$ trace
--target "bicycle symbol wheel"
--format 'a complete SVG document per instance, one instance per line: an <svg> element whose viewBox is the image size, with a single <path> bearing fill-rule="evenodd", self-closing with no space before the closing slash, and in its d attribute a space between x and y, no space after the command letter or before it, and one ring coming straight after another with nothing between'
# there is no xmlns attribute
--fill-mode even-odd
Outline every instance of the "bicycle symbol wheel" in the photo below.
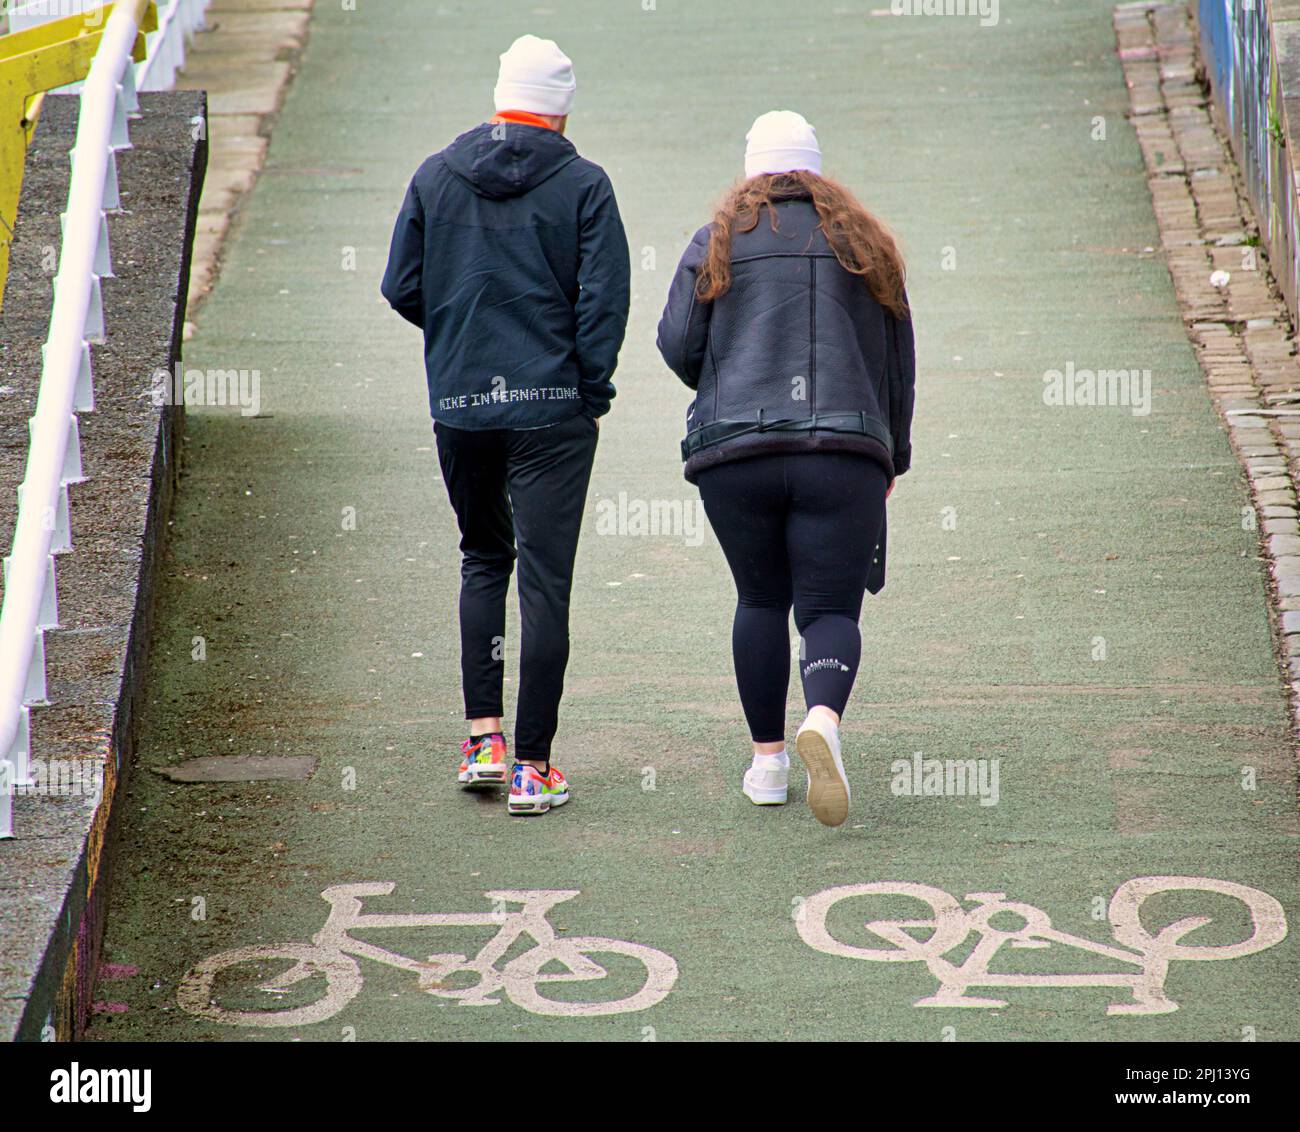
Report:
<svg viewBox="0 0 1300 1132"><path fill-rule="evenodd" d="M341 1011L362 989L363 979L358 963L346 954L319 949L309 944L274 944L239 948L213 955L198 963L185 974L177 990L177 1001L186 1012L213 1022L254 1027L283 1027L307 1025L325 1020ZM290 960L293 965L256 983L256 989L269 995L318 974L324 975L326 983L321 997L309 1004L285 1010L275 1010L270 1002L266 1010L229 1010L213 999L218 974L245 964L277 962Z"/></svg>
<svg viewBox="0 0 1300 1132"><path fill-rule="evenodd" d="M801 938L814 949L830 955L873 961L894 962L920 961L929 956L937 957L957 946L969 933L961 904L947 892L931 886L906 882L873 882L829 888L807 899L795 921ZM927 905L931 915L922 919L865 921L865 930L892 945L884 948L866 948L842 943L831 935L826 922L831 908L842 901L864 896L913 898ZM909 930L930 929L932 934L926 940L918 940Z"/></svg>
<svg viewBox="0 0 1300 1132"><path fill-rule="evenodd" d="M679 970L674 959L665 953L644 945L600 937L575 937L536 947L507 964L504 971L504 989L512 1002L531 1013L547 1016L588 1017L644 1010L662 1001L674 986ZM617 955L637 960L646 970L639 990L625 998L599 1002L577 1002L547 998L539 990L539 985L594 981L608 977L608 972L591 955ZM562 972L544 972L542 968L556 961L568 968Z"/></svg>
<svg viewBox="0 0 1300 1132"><path fill-rule="evenodd" d="M1108 914L1116 941L1137 951L1164 960L1222 960L1250 955L1273 946L1287 936L1287 922L1281 904L1269 894L1238 883L1205 877L1150 876L1135 878L1120 885L1111 900ZM1159 892L1210 891L1237 899L1247 907L1251 920L1251 932L1247 938L1236 943L1210 946L1184 945L1179 942L1182 937L1212 921L1210 916L1185 917L1151 935L1141 923L1141 909L1145 900Z"/></svg>

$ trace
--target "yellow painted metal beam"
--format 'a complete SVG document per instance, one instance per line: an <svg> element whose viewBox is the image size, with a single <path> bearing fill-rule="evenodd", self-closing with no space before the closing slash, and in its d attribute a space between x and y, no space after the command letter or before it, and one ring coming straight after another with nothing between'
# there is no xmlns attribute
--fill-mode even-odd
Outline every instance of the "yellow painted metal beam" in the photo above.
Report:
<svg viewBox="0 0 1300 1132"><path fill-rule="evenodd" d="M0 306L3 300L26 153L44 92L85 78L101 40L113 3L80 14L52 21L0 37ZM143 61L146 53L145 34L157 28L157 11L153 0L117 0L134 6L139 23L132 54L134 61Z"/></svg>
<svg viewBox="0 0 1300 1132"><path fill-rule="evenodd" d="M33 96L27 100L23 116L22 125L25 135L26 143L30 146L46 95L44 91Z"/></svg>
<svg viewBox="0 0 1300 1132"><path fill-rule="evenodd" d="M109 3L82 13L49 21L23 30L12 32L0 37L0 63L8 58L42 48L63 43L81 36L101 35L108 18L116 5ZM138 19L138 29L142 34L157 30L157 10L151 0L145 0L144 4L136 5L145 9Z"/></svg>

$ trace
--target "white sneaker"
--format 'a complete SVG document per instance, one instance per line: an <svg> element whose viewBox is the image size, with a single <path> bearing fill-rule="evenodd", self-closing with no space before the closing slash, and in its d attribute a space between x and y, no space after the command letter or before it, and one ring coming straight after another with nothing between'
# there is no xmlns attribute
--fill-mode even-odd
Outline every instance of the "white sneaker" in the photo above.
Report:
<svg viewBox="0 0 1300 1132"><path fill-rule="evenodd" d="M808 717L798 731L796 738L796 751L805 764L808 774L807 802L818 822L835 828L847 820L850 797L850 789L842 764L838 728L819 713Z"/></svg>
<svg viewBox="0 0 1300 1132"><path fill-rule="evenodd" d="M788 756L782 754L767 756L755 756L751 765L744 773L742 791L755 805L780 805L787 802L789 766Z"/></svg>

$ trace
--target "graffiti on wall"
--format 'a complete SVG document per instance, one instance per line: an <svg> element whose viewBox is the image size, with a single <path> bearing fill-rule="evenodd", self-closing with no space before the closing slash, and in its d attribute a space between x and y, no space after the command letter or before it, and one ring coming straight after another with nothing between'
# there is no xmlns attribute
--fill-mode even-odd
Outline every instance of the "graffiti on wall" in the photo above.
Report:
<svg viewBox="0 0 1300 1132"><path fill-rule="evenodd" d="M1284 95L1279 75L1270 0L1198 0L1197 11L1201 48L1214 100L1229 127L1233 148L1260 224L1270 262L1294 319L1300 294L1300 209L1289 147Z"/></svg>

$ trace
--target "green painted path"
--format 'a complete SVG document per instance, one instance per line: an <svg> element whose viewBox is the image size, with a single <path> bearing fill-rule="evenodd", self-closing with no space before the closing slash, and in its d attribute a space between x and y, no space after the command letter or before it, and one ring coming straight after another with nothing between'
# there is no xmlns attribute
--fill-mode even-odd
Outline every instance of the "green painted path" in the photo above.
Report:
<svg viewBox="0 0 1300 1132"><path fill-rule="evenodd" d="M887 0L657 2L363 0L356 13L318 4L304 62L187 360L190 367L261 370L262 416L192 410L150 676L150 698L118 865L106 952L121 977L101 981L94 1037L161 1040L590 1039L1224 1040L1300 1038L1293 998L1300 962L1295 933L1252 956L1173 962L1162 985L1176 1013L1107 1014L1108 1004L1133 1003L1132 985L971 988L1005 1008L917 1009L940 985L922 962L872 962L812 948L819 908L799 903L833 886L906 881L953 894L1001 892L1046 912L1057 930L1114 946L1105 906L1120 884L1142 876L1201 876L1260 889L1297 916L1295 767L1254 533L1241 528L1247 493L1184 334L1166 273L1104 0L1004 0L996 28L963 18L889 18ZM729 663L732 587L713 537L600 533L601 500L695 502L675 453L688 395L658 362L653 330L680 249L739 168L745 130L759 111L796 107L817 125L829 166L899 230L910 256L921 370L914 467L891 500L890 585L864 612L865 663L845 733L854 811L842 831L822 829L801 803L759 811L738 790L748 751ZM570 135L615 181L633 250L635 298L614 411L604 424L576 581L573 663L557 758L575 784L575 802L543 820L510 820L502 802L461 796L452 774L461 732L454 618L458 571L452 520L433 456L418 339L378 298L390 227L407 179L423 157L486 114L499 51L524 30L555 37L574 58L581 88ZM508 1000L469 1009L444 996L474 982L430 963L420 980L400 963L480 949L496 930L489 925L368 926L354 936L404 960L332 959L333 988L318 974L274 994L256 989L285 959L224 969L209 996L227 1010L338 1009L314 1024L271 1028L219 1024L180 1009L176 986L188 967L227 949L306 941L324 925L328 886L391 882L368 912L489 914L491 890L578 890L548 914L556 943L514 942ZM658 1006L590 1017L540 1013L536 994L571 1004L628 999L647 978L643 953L593 957L609 976L567 985L537 978L582 963L574 936L630 941L672 957L678 976ZM1151 934L1185 916L1210 916L1180 946L1226 947L1270 926L1229 893L1155 893L1139 911ZM1151 370L1153 410L1044 406L1042 375L1066 367ZM924 758L998 760L998 803L891 793L891 762ZM178 786L152 771L199 755L311 755L320 763L310 781ZM1061 943L999 950L989 969L1007 973L1141 976L1142 957L1090 952ZM898 947L862 924L931 915L914 897L869 895L834 905L825 918L829 937L880 953ZM1014 932L1025 919L1003 911L991 926ZM1146 1002L1163 982L1148 956ZM1093 116L1106 116L1108 141L1092 141Z"/></svg>

